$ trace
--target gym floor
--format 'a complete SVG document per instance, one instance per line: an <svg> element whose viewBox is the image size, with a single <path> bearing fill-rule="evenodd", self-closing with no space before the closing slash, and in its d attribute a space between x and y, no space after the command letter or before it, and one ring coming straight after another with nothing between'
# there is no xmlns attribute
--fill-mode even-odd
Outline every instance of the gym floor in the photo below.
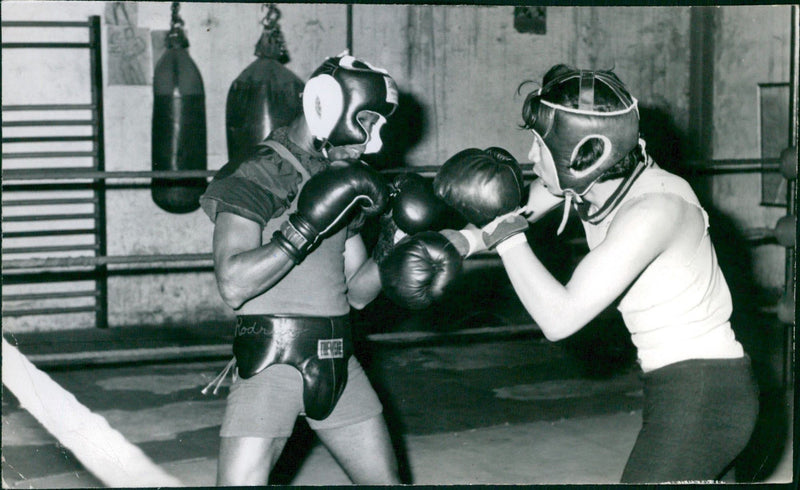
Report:
<svg viewBox="0 0 800 490"><path fill-rule="evenodd" d="M635 363L628 351L600 343L592 331L569 342L549 343L532 325L489 329L463 328L449 332L396 332L370 335L358 343L359 356L383 401L405 481L414 484L610 484L618 481L641 422L641 388ZM219 428L230 378L226 379L217 395L204 395L199 392L227 363L230 347L227 327L177 328L162 326L11 336L5 338L92 411L99 414L156 463L187 486L214 485ZM2 402L2 482L4 488L57 488L99 487L103 486L5 390ZM792 412L794 394L790 383L780 381L782 352L751 351L762 387L761 420L736 469L724 481L784 483L792 482ZM298 485L349 485L349 481L301 418L276 468L271 483ZM783 335L776 326L769 335Z"/></svg>

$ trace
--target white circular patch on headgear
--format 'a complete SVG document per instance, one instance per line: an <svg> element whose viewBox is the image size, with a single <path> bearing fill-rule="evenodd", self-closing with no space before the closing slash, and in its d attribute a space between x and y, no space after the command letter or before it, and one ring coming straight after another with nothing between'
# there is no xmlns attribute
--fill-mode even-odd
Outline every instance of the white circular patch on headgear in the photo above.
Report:
<svg viewBox="0 0 800 490"><path fill-rule="evenodd" d="M572 152L571 161L575 160L581 146L591 139L600 139L603 143L603 152L592 165L582 170L571 170L574 180L579 181L592 177L599 168L605 168L610 164L616 163L608 161L612 154L614 147L610 139L606 135L600 134L590 134L579 140ZM581 194L585 194L594 184L597 180L593 180L585 187Z"/></svg>
<svg viewBox="0 0 800 490"><path fill-rule="evenodd" d="M340 119L344 108L344 95L340 85L331 75L323 74L312 78L305 85L303 92L303 111L312 136L323 140L328 138Z"/></svg>

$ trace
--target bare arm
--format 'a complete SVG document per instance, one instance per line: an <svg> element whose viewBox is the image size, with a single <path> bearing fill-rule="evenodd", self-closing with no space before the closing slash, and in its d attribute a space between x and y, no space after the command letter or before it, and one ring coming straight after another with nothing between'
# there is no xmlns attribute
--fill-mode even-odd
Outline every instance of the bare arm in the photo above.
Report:
<svg viewBox="0 0 800 490"><path fill-rule="evenodd" d="M266 291L278 282L295 265L287 254L271 242L261 245L261 228L258 223L234 214L224 212L219 213L215 221L213 240L213 255L216 280L223 301L233 309L237 309L248 300Z"/></svg>
<svg viewBox="0 0 800 490"><path fill-rule="evenodd" d="M683 215L687 210L687 205L678 198L669 196L655 196L631 204L619 211L603 242L585 256L566 285L560 284L541 263L529 247L520 245L505 252L502 259L511 282L521 301L548 339L554 341L562 339L575 333L605 309L629 287L647 266L668 248L679 234Z"/></svg>
<svg viewBox="0 0 800 490"><path fill-rule="evenodd" d="M355 235L347 240L345 244L345 272L348 288L348 301L353 308L362 309L377 297L381 290L381 283L377 264L368 255L366 248L360 235Z"/></svg>

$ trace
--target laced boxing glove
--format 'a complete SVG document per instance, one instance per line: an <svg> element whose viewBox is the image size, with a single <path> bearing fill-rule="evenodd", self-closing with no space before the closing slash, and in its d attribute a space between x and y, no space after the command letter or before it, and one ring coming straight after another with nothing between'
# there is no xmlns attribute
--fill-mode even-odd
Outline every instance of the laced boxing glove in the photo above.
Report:
<svg viewBox="0 0 800 490"><path fill-rule="evenodd" d="M435 196L431 182L418 174L406 173L397 176L392 183L393 192L390 206L392 216L399 229L408 234L412 234L424 231L438 229L446 212L446 205L440 199Z"/></svg>
<svg viewBox="0 0 800 490"><path fill-rule="evenodd" d="M450 282L459 274L464 258L484 248L480 230L472 226L459 230L441 228L449 226L458 227L464 224L463 219L434 194L430 181L416 174L404 174L397 177L392 184L393 190L389 212L381 216L381 233L373 255L379 266L384 293L391 299L402 306L412 309L423 309L441 298Z"/></svg>
<svg viewBox="0 0 800 490"><path fill-rule="evenodd" d="M373 258L379 265L393 248L396 243L407 235L430 230L437 230L447 225L451 218L452 211L438 198L434 195L431 181L413 172L397 175L390 186L390 199L389 210L380 217L378 240L373 251Z"/></svg>
<svg viewBox="0 0 800 490"><path fill-rule="evenodd" d="M502 148L491 147L484 150L472 148L461 151L446 161L438 171L433 183L435 194L447 204L464 216L469 222L483 229L483 240L487 248L494 249L499 244L510 237L524 232L528 227L528 221L520 214L525 210L520 208L524 192L522 172L517 162L512 155Z"/></svg>
<svg viewBox="0 0 800 490"><path fill-rule="evenodd" d="M441 232L425 231L405 238L398 242L382 263L379 269L384 294L397 304L407 308L416 310L425 308L442 297L447 287L461 271L463 260L462 251Z"/></svg>
<svg viewBox="0 0 800 490"><path fill-rule="evenodd" d="M273 235L273 241L298 265L318 242L322 238L328 236L348 222L351 209L357 205L366 216L373 216L381 213L387 204L389 193L388 186L384 178L375 170L365 164L358 163L342 166L333 166L312 176L302 188L297 199L297 208Z"/></svg>

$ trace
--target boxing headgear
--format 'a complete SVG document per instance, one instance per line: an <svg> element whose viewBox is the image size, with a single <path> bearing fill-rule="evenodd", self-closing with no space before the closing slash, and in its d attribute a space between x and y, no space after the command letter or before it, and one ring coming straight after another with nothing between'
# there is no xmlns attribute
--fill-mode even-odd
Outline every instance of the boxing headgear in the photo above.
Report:
<svg viewBox="0 0 800 490"><path fill-rule="evenodd" d="M329 58L313 72L302 93L304 114L312 135L326 145L335 147L351 145L362 145L365 153L373 153L380 150L380 140L377 136L380 128L394 111L398 104L398 90L395 82L386 71L348 55L344 54L336 57ZM371 129L365 128L364 122L371 117L376 119ZM370 145L371 139L376 144Z"/></svg>
<svg viewBox="0 0 800 490"><path fill-rule="evenodd" d="M609 71L571 70L550 81L540 89L540 102L532 129L536 137L540 138L552 156L554 168L542 168L545 174L550 173L553 181L558 183L558 188L550 190L557 194L583 195L601 175L636 147L639 141L639 117L637 100L629 94L621 82ZM600 138L604 143L604 151L597 161L587 168L580 170L572 169L570 165L581 145L592 138ZM579 82L579 105L576 109L545 100L548 92L557 86L577 78ZM605 84L618 98L625 108L609 112L596 111L594 99L597 84Z"/></svg>

